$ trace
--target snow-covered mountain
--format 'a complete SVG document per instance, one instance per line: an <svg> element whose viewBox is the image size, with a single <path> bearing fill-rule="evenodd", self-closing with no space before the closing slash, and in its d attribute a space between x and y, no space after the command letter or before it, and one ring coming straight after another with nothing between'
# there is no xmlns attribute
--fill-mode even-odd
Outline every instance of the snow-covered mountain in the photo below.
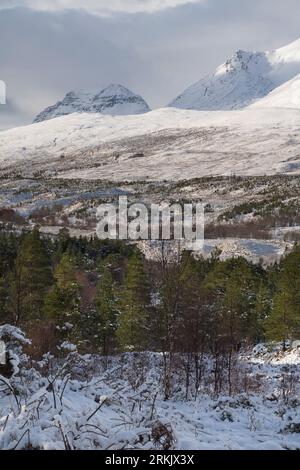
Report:
<svg viewBox="0 0 300 470"><path fill-rule="evenodd" d="M238 51L228 60L216 70L214 74L204 78L190 87L174 100L169 106L183 109L204 110L224 110L241 109L264 97L277 88L300 73L300 39L285 47L268 52L252 52Z"/></svg>
<svg viewBox="0 0 300 470"><path fill-rule="evenodd" d="M267 95L267 96L251 105L251 108L289 108L300 109L300 74L296 76L296 77L277 88Z"/></svg>
<svg viewBox="0 0 300 470"><path fill-rule="evenodd" d="M99 92L69 92L62 101L60 101L54 105L49 107L40 113L34 120L35 123L74 113L97 113L113 115L129 115L142 114L150 111L149 106L141 96L135 94L123 86L113 84Z"/></svg>

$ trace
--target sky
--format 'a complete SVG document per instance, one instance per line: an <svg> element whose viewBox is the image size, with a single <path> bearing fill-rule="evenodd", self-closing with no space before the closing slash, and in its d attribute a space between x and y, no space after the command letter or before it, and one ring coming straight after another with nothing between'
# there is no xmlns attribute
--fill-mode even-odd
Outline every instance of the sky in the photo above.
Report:
<svg viewBox="0 0 300 470"><path fill-rule="evenodd" d="M239 49L264 51L282 46L300 38L300 0L197 0L0 0L0 79L7 84L7 105L0 105L0 129L30 123L41 110L63 98L68 91L79 89L101 89L113 82L122 84L143 97L153 109L164 106L190 85L211 72Z"/></svg>

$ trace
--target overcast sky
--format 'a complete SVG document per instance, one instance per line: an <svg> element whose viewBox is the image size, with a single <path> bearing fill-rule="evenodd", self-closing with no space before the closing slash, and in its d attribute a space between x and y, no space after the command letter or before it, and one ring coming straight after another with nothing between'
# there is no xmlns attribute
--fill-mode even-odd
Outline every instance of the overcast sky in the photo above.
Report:
<svg viewBox="0 0 300 470"><path fill-rule="evenodd" d="M252 50L267 50L285 45L300 37L300 0L196 0L0 0L0 79L5 81L7 86L8 104L0 107L0 128L27 123L42 109L62 98L69 90L78 89L102 88L111 83L120 83L142 95L152 108L164 106L190 85L222 63L237 49Z"/></svg>

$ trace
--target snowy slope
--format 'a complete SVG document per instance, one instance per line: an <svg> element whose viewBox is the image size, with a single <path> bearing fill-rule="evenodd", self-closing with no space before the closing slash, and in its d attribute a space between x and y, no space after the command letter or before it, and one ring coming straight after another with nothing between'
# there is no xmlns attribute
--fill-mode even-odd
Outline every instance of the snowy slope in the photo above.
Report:
<svg viewBox="0 0 300 470"><path fill-rule="evenodd" d="M251 105L252 108L260 108L264 107L275 108L289 108L300 109L300 74L294 78L281 86L277 88L269 94L264 98Z"/></svg>
<svg viewBox="0 0 300 470"><path fill-rule="evenodd" d="M48 108L41 112L36 118L34 122L39 122L77 112L99 113L113 115L121 115L142 114L150 111L150 108L141 96L135 94L123 86L114 84L97 93L79 92L69 92L63 100Z"/></svg>
<svg viewBox="0 0 300 470"><path fill-rule="evenodd" d="M5 174L18 173L30 175L40 172L60 177L73 178L116 180L176 180L215 175L255 175L283 173L300 173L300 110L286 109L247 109L239 111L215 112L188 111L169 108L165 108L137 116L106 116L99 114L75 114L28 126L14 129L0 133L0 171Z"/></svg>
<svg viewBox="0 0 300 470"><path fill-rule="evenodd" d="M190 87L174 100L169 106L183 109L206 110L220 110L241 109L262 98L267 95L276 88L300 73L300 39L287 46L270 52L252 52L238 51L225 63L219 67L214 74L204 78Z"/></svg>

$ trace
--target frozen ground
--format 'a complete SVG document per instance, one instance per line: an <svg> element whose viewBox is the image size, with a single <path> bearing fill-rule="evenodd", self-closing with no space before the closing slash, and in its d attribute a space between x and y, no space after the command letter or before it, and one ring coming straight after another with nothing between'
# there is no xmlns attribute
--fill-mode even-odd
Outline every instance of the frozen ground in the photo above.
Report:
<svg viewBox="0 0 300 470"><path fill-rule="evenodd" d="M179 372L173 376L173 397L167 401L163 400L162 385L162 356L158 354L129 354L108 359L106 371L103 358L87 356L79 357L72 352L67 362L60 366L49 357L30 370L21 370L22 380L17 375L9 381L0 377L0 449L159 449L168 448L181 450L198 449L250 449L270 449L274 450L291 449L300 449L299 369L300 352L295 350L285 354L277 353L267 353L258 349L258 353L240 357L240 362L246 369L244 377L257 383L257 390L232 397L224 396L215 397L210 393L209 384L200 389L196 400L192 393L186 400L184 382ZM18 394L14 396L9 387L14 391L18 390Z"/></svg>
<svg viewBox="0 0 300 470"><path fill-rule="evenodd" d="M205 240L201 253L204 257L209 257L216 248L220 249L222 253L220 257L223 260L229 259L235 257L243 257L252 262L257 263L261 260L266 264L272 264L275 262L279 261L286 252L292 249L294 244L279 240L259 240L249 239L227 238L221 239L209 239ZM161 242L141 241L143 242L138 242L139 249L143 252L147 259L160 259L162 247ZM171 242L164 242L164 252L165 254L169 252L171 259L178 250L178 244Z"/></svg>

